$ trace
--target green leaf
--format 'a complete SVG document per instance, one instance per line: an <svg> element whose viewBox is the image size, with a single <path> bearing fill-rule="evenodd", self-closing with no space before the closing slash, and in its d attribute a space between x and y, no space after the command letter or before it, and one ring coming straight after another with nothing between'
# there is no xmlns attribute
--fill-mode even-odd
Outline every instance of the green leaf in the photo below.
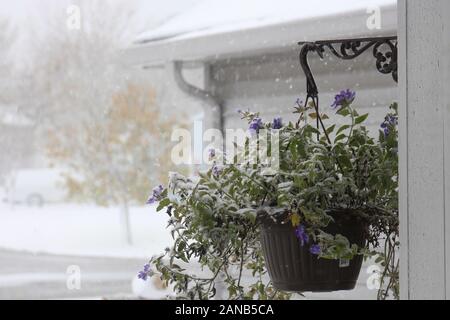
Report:
<svg viewBox="0 0 450 320"><path fill-rule="evenodd" d="M335 143L346 138L346 135L345 134L341 134L337 136L334 141Z"/></svg>
<svg viewBox="0 0 450 320"><path fill-rule="evenodd" d="M307 125L305 128L305 133L308 132L308 133L310 132L316 134L320 134L320 131L314 127L310 125Z"/></svg>
<svg viewBox="0 0 450 320"><path fill-rule="evenodd" d="M355 119L355 124L357 125L362 123L368 118L369 114L365 114L365 115L360 116Z"/></svg>
<svg viewBox="0 0 450 320"><path fill-rule="evenodd" d="M338 160L341 165L343 165L348 168L352 168L352 164L349 157L345 155L342 155L338 157Z"/></svg>
<svg viewBox="0 0 450 320"><path fill-rule="evenodd" d="M157 212L161 211L163 209L169 205L170 205L170 199L166 198L160 201L158 206L157 208Z"/></svg>
<svg viewBox="0 0 450 320"><path fill-rule="evenodd" d="M182 241L180 241L180 243L178 245L178 251L180 251L184 250L186 246L186 242Z"/></svg>
<svg viewBox="0 0 450 320"><path fill-rule="evenodd" d="M379 141L380 143L384 143L385 141L385 136L383 131L381 130L379 130Z"/></svg>
<svg viewBox="0 0 450 320"><path fill-rule="evenodd" d="M293 141L289 146L290 151L292 155L294 161L296 161L298 157L298 153L297 142L295 141Z"/></svg>
<svg viewBox="0 0 450 320"><path fill-rule="evenodd" d="M349 112L348 108L345 107L341 108L338 112L337 110L337 114L345 117L349 115L350 115L350 110Z"/></svg>
<svg viewBox="0 0 450 320"><path fill-rule="evenodd" d="M334 130L336 126L337 125L334 125L330 126L330 127L326 129L327 134L331 134Z"/></svg>
<svg viewBox="0 0 450 320"><path fill-rule="evenodd" d="M336 133L336 135L338 135L344 131L345 130L349 129L350 127L350 125L344 125L340 127Z"/></svg>

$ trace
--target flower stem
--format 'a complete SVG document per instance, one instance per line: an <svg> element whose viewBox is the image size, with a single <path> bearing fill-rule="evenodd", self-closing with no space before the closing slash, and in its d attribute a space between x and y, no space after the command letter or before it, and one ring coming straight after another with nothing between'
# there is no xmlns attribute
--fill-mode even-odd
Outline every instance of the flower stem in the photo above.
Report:
<svg viewBox="0 0 450 320"><path fill-rule="evenodd" d="M351 117L352 119L352 123L350 129L349 135L347 139L347 144L346 142L347 146L350 140L350 138L353 133L353 132L355 125L355 118L354 111L350 106L346 107L350 110Z"/></svg>
<svg viewBox="0 0 450 320"><path fill-rule="evenodd" d="M313 98L314 109L315 107L316 115L318 120L318 124L319 122L321 126L325 136L331 148L332 143L330 139L326 129L319 112L318 102L318 98L317 97L315 101ZM337 164L342 174L344 174L344 171L338 159L336 159ZM317 104L316 102L317 100Z"/></svg>

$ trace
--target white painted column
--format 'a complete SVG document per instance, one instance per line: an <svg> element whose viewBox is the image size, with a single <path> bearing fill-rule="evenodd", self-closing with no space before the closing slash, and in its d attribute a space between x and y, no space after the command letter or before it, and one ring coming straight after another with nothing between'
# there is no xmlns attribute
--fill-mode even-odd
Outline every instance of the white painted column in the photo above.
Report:
<svg viewBox="0 0 450 320"><path fill-rule="evenodd" d="M400 286L402 299L450 299L450 75L450 0L399 0L398 8L399 14L398 33L399 37L400 153L400 221L401 255Z"/></svg>

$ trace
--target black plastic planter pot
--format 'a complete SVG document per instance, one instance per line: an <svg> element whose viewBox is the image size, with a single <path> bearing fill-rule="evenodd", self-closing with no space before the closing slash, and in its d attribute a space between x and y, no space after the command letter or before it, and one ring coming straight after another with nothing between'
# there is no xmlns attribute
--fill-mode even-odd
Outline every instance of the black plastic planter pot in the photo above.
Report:
<svg viewBox="0 0 450 320"><path fill-rule="evenodd" d="M284 224L279 224L267 218L262 220L261 228L261 240L266 266L274 287L280 290L296 292L324 292L354 289L361 269L363 257L359 255L350 261L345 261L321 259L309 252L309 245L301 246L290 223ZM352 244L364 246L367 240L367 224L349 212L341 211L331 213L335 222L329 225L325 231L333 235L340 234L347 237Z"/></svg>

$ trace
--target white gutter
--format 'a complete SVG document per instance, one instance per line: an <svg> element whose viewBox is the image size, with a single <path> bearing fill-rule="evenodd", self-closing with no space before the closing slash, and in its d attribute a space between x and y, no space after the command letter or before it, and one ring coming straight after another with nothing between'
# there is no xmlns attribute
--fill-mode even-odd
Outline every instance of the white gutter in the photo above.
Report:
<svg viewBox="0 0 450 320"><path fill-rule="evenodd" d="M199 103L202 107L204 112L203 129L209 129L213 128L221 130L223 129L222 124L222 108L219 100L206 90L199 88L187 82L184 78L182 73L183 67L183 61L171 61L166 64L166 71L180 90L189 96L199 101Z"/></svg>

